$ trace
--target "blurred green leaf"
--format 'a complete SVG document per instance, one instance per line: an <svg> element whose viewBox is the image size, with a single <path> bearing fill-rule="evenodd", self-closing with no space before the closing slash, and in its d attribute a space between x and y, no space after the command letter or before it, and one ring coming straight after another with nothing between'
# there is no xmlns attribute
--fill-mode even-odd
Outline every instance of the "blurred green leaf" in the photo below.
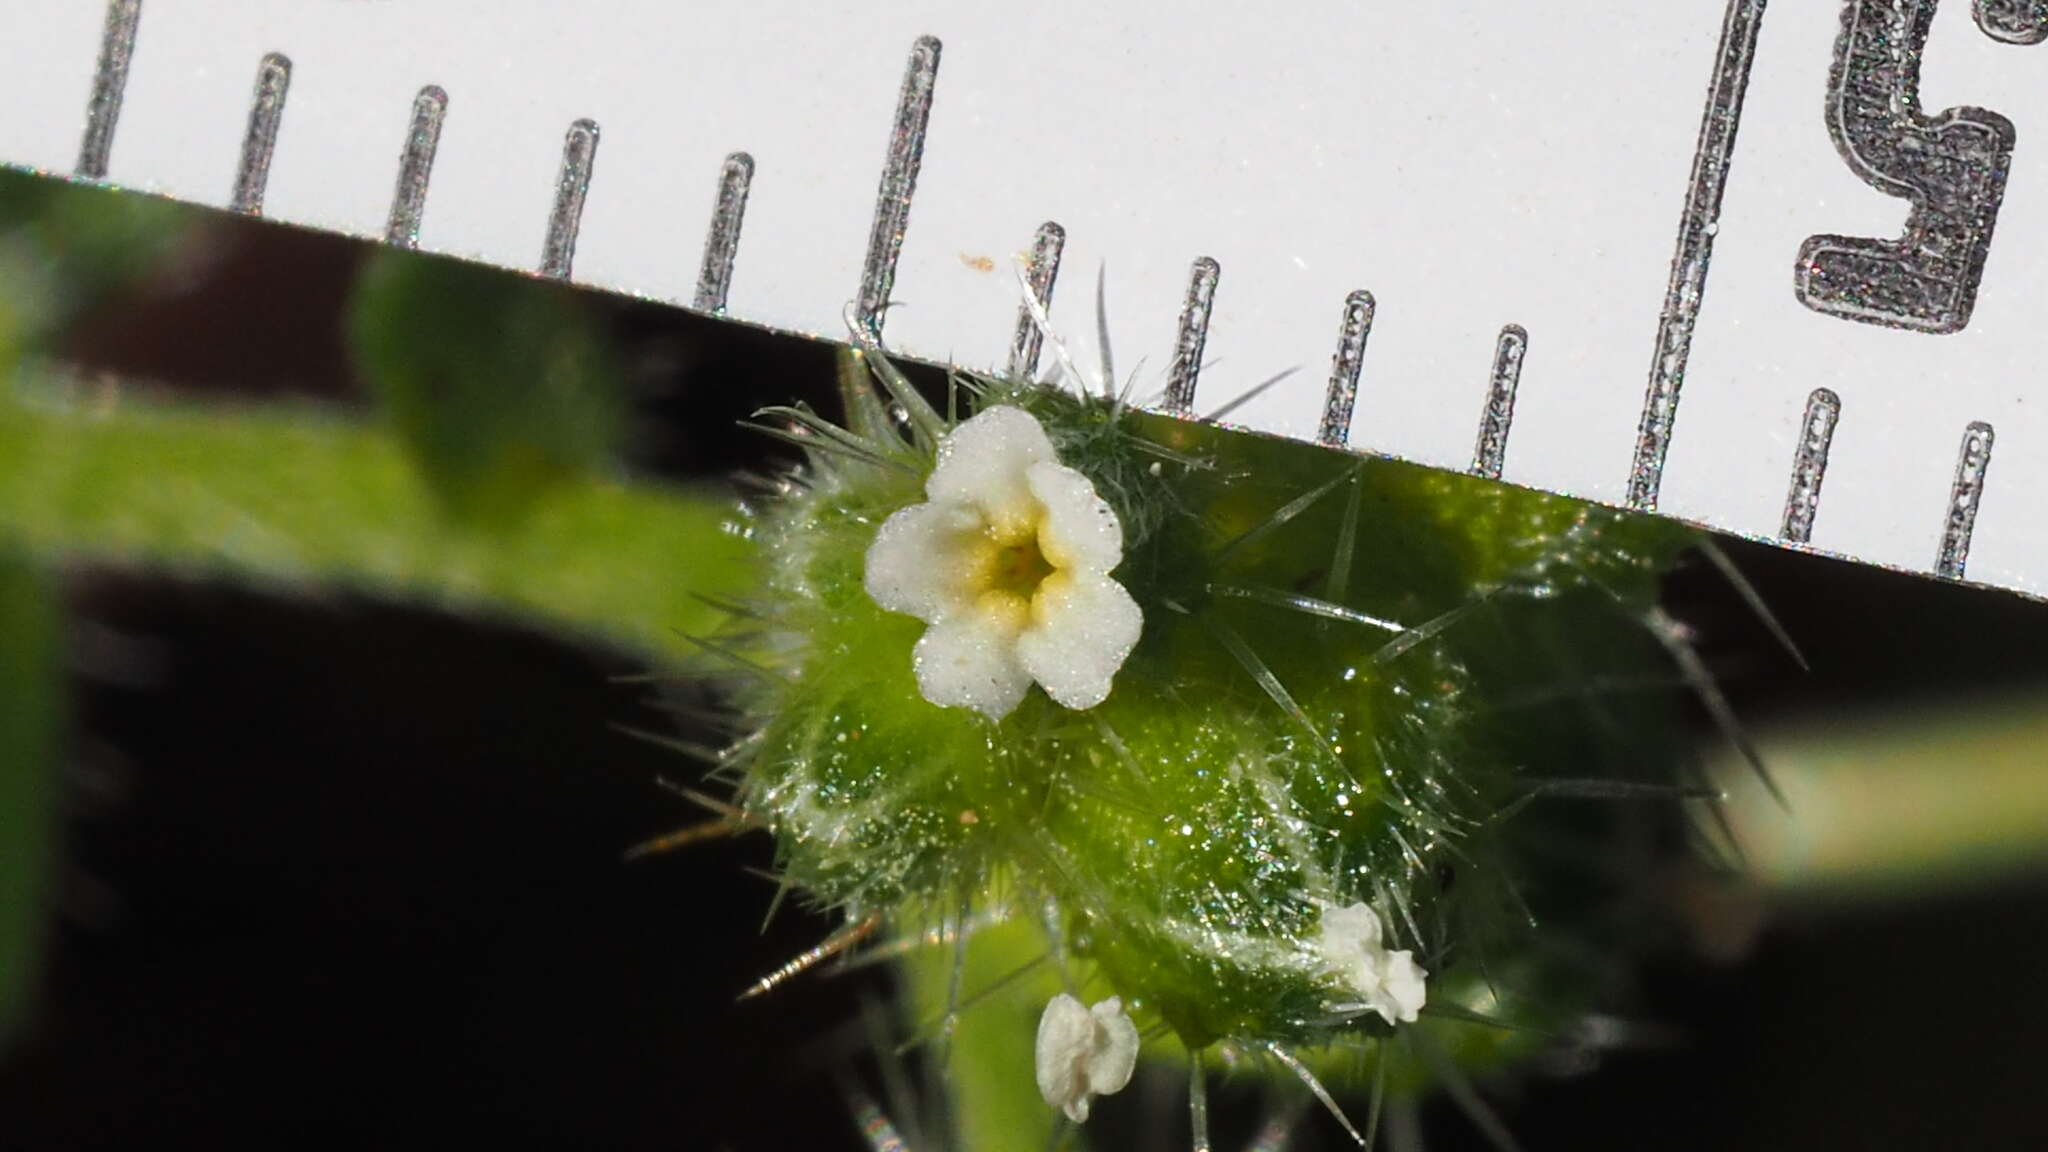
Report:
<svg viewBox="0 0 2048 1152"><path fill-rule="evenodd" d="M35 352L67 322L97 302L134 284L161 267L206 216L167 199L143 194L71 184L62 180L0 168L0 349L0 369L11 368L17 356Z"/></svg>
<svg viewBox="0 0 2048 1152"><path fill-rule="evenodd" d="M455 517L500 523L524 515L550 486L608 470L621 425L619 376L602 326L587 300L565 286L509 275L503 271L410 253L384 252L365 266L352 309L349 326L357 359L397 437L409 448L433 490Z"/></svg>

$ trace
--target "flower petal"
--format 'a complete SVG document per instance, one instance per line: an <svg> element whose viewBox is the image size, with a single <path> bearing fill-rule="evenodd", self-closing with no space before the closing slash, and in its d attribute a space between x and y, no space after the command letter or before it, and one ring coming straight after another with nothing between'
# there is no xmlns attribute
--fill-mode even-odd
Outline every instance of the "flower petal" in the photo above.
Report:
<svg viewBox="0 0 2048 1152"><path fill-rule="evenodd" d="M1111 997L1093 1005L1089 1011L1097 1027L1092 1055L1087 1068L1087 1087L1095 1095L1111 1095L1122 1089L1131 1079L1140 1045L1138 1031L1133 1020L1123 1010L1120 997Z"/></svg>
<svg viewBox="0 0 2048 1152"><path fill-rule="evenodd" d="M975 593L969 585L974 574L971 546L983 525L978 513L959 504L929 503L903 508L889 517L879 530L865 557L865 586L869 595L883 608L932 622L965 604Z"/></svg>
<svg viewBox="0 0 2048 1152"><path fill-rule="evenodd" d="M1332 973L1344 982L1347 992L1358 997L1389 1024L1415 1021L1426 1000L1425 971L1414 963L1411 951L1382 949L1382 922L1370 905L1357 903L1344 907L1324 904L1317 950Z"/></svg>
<svg viewBox="0 0 2048 1152"><path fill-rule="evenodd" d="M1043 1098L1078 1124L1087 1120L1094 1096L1114 1093L1129 1083L1140 1043L1134 1021L1123 1011L1120 998L1111 997L1088 1008L1073 996L1062 992L1049 1001L1039 1023L1034 1053L1036 1081Z"/></svg>
<svg viewBox="0 0 2048 1152"><path fill-rule="evenodd" d="M1048 461L1031 465L1025 474L1031 493L1044 508L1038 531L1040 551L1054 568L1080 573L1109 574L1123 559L1123 529L1116 514L1085 475L1066 465Z"/></svg>
<svg viewBox="0 0 2048 1152"><path fill-rule="evenodd" d="M1036 1080L1043 1099L1053 1107L1069 1109L1084 1096L1081 1064L1096 1026L1086 1007L1076 997L1062 993L1053 997L1042 1014L1037 1033L1034 1053Z"/></svg>
<svg viewBox="0 0 2048 1152"><path fill-rule="evenodd" d="M951 707L973 707L992 720L1001 720L1022 701L1033 679L1017 660L1015 633L1002 615L970 607L939 619L929 627L913 651L914 670L922 695L933 704Z"/></svg>
<svg viewBox="0 0 2048 1152"><path fill-rule="evenodd" d="M1376 913L1369 905L1360 902L1344 907L1324 904L1319 941L1319 951L1334 970L1346 970L1361 954L1378 952L1382 941L1382 926Z"/></svg>
<svg viewBox="0 0 2048 1152"><path fill-rule="evenodd" d="M1036 512L1024 474L1033 464L1057 459L1054 449L1038 419L1016 406L998 405L985 408L949 433L938 446L937 465L925 484L927 493L933 501L967 503L980 509L998 531L1020 528Z"/></svg>
<svg viewBox="0 0 2048 1152"><path fill-rule="evenodd" d="M1088 709L1100 704L1110 694L1113 678L1139 639L1142 628L1142 610L1120 584L1104 575L1060 570L1044 580L1031 603L1032 622L1016 640L1016 653L1021 666L1057 702L1070 709Z"/></svg>
<svg viewBox="0 0 2048 1152"><path fill-rule="evenodd" d="M1416 1021L1426 1001L1425 971L1413 963L1412 952L1401 950L1386 953L1380 994L1374 997L1374 1007L1389 1024Z"/></svg>

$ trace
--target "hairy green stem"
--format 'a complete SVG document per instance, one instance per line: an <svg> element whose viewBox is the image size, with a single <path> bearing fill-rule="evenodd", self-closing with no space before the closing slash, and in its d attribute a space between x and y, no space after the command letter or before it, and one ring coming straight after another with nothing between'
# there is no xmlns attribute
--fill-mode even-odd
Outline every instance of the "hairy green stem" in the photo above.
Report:
<svg viewBox="0 0 2048 1152"><path fill-rule="evenodd" d="M1032 1041L1044 1003L1061 988L1058 967L1046 957L1046 941L1028 920L1014 919L979 929L968 942L959 976L962 1006L948 1036L944 1026L955 975L955 950L950 946L926 948L901 965L913 1035L944 1058L948 1102L956 1132L952 1146L967 1152L1045 1152L1052 1144L1058 1114L1041 1099L1036 1084ZM1077 1150L1087 1145L1077 1136L1064 1147Z"/></svg>

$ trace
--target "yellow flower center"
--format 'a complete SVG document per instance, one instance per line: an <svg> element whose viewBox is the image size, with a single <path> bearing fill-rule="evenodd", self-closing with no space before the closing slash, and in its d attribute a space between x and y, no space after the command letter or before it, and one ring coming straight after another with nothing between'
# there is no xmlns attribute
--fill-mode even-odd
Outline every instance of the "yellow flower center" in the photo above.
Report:
<svg viewBox="0 0 2048 1152"><path fill-rule="evenodd" d="M1041 546L1038 523L1044 518L1041 509L1038 515L1011 518L988 526L983 542L976 548L970 579L977 607L1009 634L1019 633L1034 619L1040 591L1062 568Z"/></svg>
<svg viewBox="0 0 2048 1152"><path fill-rule="evenodd" d="M1046 558L1034 533L1022 540L998 545L993 560L990 583L991 590L1014 594L1028 600L1035 595L1042 582L1056 570Z"/></svg>

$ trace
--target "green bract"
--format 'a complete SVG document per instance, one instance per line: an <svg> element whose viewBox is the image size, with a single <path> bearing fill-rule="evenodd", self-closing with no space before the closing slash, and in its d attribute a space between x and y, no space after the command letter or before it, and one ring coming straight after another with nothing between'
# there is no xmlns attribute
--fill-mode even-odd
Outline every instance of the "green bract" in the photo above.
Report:
<svg viewBox="0 0 2048 1152"><path fill-rule="evenodd" d="M770 411L808 451L808 464L750 501L748 525L764 571L731 634L711 640L734 679L740 719L729 756L745 816L773 830L788 885L856 923L975 912L1034 924L1073 985L1129 1005L1143 1026L1160 1021L1191 1051L1224 1041L1248 1049L1410 1029L1366 1011L1317 947L1327 910L1364 903L1429 973L1430 1014L1498 1007L1504 984L1541 989L1541 1018L1560 1019L1597 978L1527 931L1531 918L1600 946L1607 909L1576 873L1604 874L1605 820L1530 802L1548 787L1584 790L1587 777L1668 786L1667 704L1657 695L1603 698L1589 685L1670 673L1662 650L1644 627L1660 572L1693 537L1680 526L1501 484L1138 411L1040 384L956 379L951 415L931 410L889 366L870 356L882 390L849 385L843 428L803 409ZM912 668L924 622L879 608L862 585L866 553L887 516L923 501L938 442L975 408L1021 406L1041 422L1063 462L1085 475L1122 521L1125 558L1113 574L1143 609L1143 635L1099 707L1069 711L1036 689L1000 722L924 699ZM1501 1044L1450 1045L1483 1063Z"/></svg>

